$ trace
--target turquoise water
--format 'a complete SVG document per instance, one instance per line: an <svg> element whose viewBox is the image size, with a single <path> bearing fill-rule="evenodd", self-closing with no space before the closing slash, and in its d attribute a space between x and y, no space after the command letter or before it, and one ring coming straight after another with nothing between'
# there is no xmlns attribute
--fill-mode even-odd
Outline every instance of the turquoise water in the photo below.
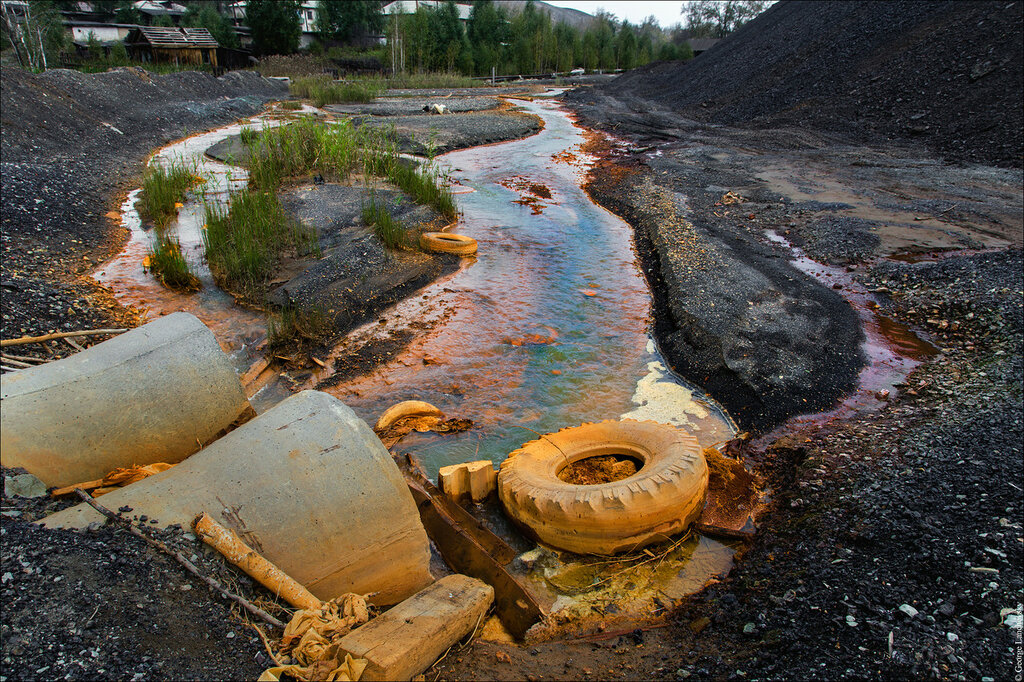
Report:
<svg viewBox="0 0 1024 682"><path fill-rule="evenodd" d="M648 334L651 300L631 244L631 230L625 222L590 201L580 186L590 161L580 150L584 134L554 102L540 99L520 106L544 119L544 130L531 138L451 153L438 159L451 175L462 214L454 231L477 239L479 251L456 276L434 285L363 332L376 335L415 319L435 318L436 326L397 357L368 376L329 389L372 424L383 410L400 400L417 399L433 403L451 417L473 419L476 428L458 435L410 434L397 447L418 456L431 476L442 466L475 459L503 460L511 450L540 434L593 421L629 416L666 421L692 429L705 446L732 436L732 426L706 396L687 387L666 370Z"/></svg>

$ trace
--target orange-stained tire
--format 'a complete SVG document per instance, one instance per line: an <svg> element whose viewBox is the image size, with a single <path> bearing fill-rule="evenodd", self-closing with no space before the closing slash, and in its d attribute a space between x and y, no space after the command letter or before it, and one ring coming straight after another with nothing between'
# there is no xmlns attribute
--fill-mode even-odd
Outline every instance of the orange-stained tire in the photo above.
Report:
<svg viewBox="0 0 1024 682"><path fill-rule="evenodd" d="M582 554L608 555L631 550L666 539L685 530L703 511L708 479L708 468L696 438L684 430L650 421L610 420L561 430L524 444L502 463L498 477L498 491L507 515L545 545ZM563 468L582 459L606 454L625 454L644 463L637 473L620 481L594 485L576 485L562 482L557 475Z"/></svg>
<svg viewBox="0 0 1024 682"><path fill-rule="evenodd" d="M419 241L421 248L428 251L452 254L462 256L472 255L477 252L477 241L463 235L441 232L427 232L421 234Z"/></svg>
<svg viewBox="0 0 1024 682"><path fill-rule="evenodd" d="M420 417L425 416L432 416L443 418L443 412L432 404L416 400L409 400L395 404L383 412L374 426L374 431L379 433L385 431L401 419L412 416Z"/></svg>

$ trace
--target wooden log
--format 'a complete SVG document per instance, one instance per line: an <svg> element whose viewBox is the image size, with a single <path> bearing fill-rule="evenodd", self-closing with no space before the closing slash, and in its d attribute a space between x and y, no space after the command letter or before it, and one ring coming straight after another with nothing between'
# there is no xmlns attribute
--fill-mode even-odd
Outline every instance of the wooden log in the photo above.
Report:
<svg viewBox="0 0 1024 682"><path fill-rule="evenodd" d="M356 658L367 659L367 664L361 680L408 680L427 669L441 654L478 626L493 600L494 590L483 582L464 575L454 574L443 578L342 638L338 643L340 649Z"/></svg>
<svg viewBox="0 0 1024 682"><path fill-rule="evenodd" d="M8 339L0 340L0 347L38 343L58 339L83 336L119 334L128 331L127 329L97 329L95 330L88 330L54 333L32 337L27 336L14 339Z"/></svg>
<svg viewBox="0 0 1024 682"><path fill-rule="evenodd" d="M206 543L222 554L229 562L238 567L269 590L299 609L321 609L322 603L303 586L286 574L274 564L263 557L237 537L235 533L217 522L204 512L195 519L193 526L197 535Z"/></svg>

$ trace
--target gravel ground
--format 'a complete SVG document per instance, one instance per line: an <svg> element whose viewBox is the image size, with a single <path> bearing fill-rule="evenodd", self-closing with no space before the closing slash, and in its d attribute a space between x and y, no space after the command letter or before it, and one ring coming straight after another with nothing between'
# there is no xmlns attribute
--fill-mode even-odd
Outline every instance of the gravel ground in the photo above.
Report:
<svg viewBox="0 0 1024 682"><path fill-rule="evenodd" d="M137 184L146 157L159 144L260 111L264 102L286 94L282 87L251 74L230 74L219 79L198 72L158 76L127 68L92 76L58 69L37 75L6 67L2 72L2 233L2 338L60 330L133 325L137 317L86 276L91 268L120 249L126 235L105 213L119 208L120 193ZM232 613L232 609L163 555L155 554L125 531L104 529L88 534L48 531L27 524L53 506L4 494L0 550L3 602L1 655L3 679L253 679L269 661L255 632ZM251 596L246 577L227 569L219 558L208 557L204 568ZM61 357L75 350L55 342L46 347L24 346L18 352ZM190 555L207 556L197 543L182 537Z"/></svg>
<svg viewBox="0 0 1024 682"><path fill-rule="evenodd" d="M0 569L4 604L0 653L4 680L75 679L255 679L271 662L259 638L237 606L216 594L172 559L121 528L106 526L84 532L42 529L28 522L71 504L43 498L9 497L5 492L0 520ZM285 619L287 611L256 590L250 578L226 565L221 558L190 534L175 528L150 532L230 590L259 601L262 607ZM21 471L4 469L5 478Z"/></svg>
<svg viewBox="0 0 1024 682"><path fill-rule="evenodd" d="M1011 679L1021 647L1012 625L1024 588L1024 514L1020 485L1024 436L1024 284L1020 248L952 256L933 262L860 261L855 278L879 295L882 311L928 335L945 351L906 377L897 398L844 418L797 420L751 442L740 455L766 488L767 505L758 519L760 531L728 577L681 604L665 628L519 647L480 641L439 665L439 679L863 679Z"/></svg>
<svg viewBox="0 0 1024 682"><path fill-rule="evenodd" d="M900 58L922 59L912 20L884 20L903 3L781 3L724 44L718 61L696 59L689 68L662 64L625 76L610 87L576 91L568 97L583 122L619 136L591 177L591 196L633 223L642 260L655 296L656 334L677 368L690 360L673 353L665 337L689 322L679 310L698 314L718 298L703 295L733 281L736 270L783 271L793 255L768 230L830 263L871 293L880 311L943 349L903 379L890 398L822 417L793 419L749 442L740 454L767 492L757 535L727 578L689 599L673 612L667 627L520 647L481 641L438 666L445 679L1011 679L1020 656L1019 632L1024 536L1021 481L1024 404L1024 289L1020 173L986 166L952 166L921 148L918 134L897 134L883 145L858 146L853 139L884 141L884 129L841 131L821 124L821 112L840 111L851 76L836 69L859 60L832 59L827 52L870 47L871 41L829 39L826 23L844 11L843 35L859 37L880 31L903 49L886 52L901 68L872 67L864 76L913 84L919 72L948 71L976 55L934 49L924 65ZM998 143L973 134L958 136L931 121L938 129L928 144L944 156L1014 166L1015 131ZM1019 4L917 4L923 15L959 17L954 23L928 27L944 35L960 31L960 47L971 44L976 23L1013 9L1019 43ZM783 90L808 99L806 118L783 118L784 128L768 128L771 118L738 117L744 127L708 126L694 119L721 121L730 105L768 108ZM1016 123L1022 86L1019 77L990 100L981 89L955 115ZM704 286L683 288L686 277L663 266L714 258L726 242L729 267L703 267ZM911 117L920 93L908 92L903 106L894 106L880 86L873 99L859 100L865 109L894 107L894 121ZM805 39L818 45L806 62L787 59L793 42ZM755 55L773 71L741 68L729 55ZM800 68L834 76L831 82L792 77ZM690 96L705 113L667 107ZM650 216L651 197L667 197L670 202ZM744 198L740 205L723 202L730 190ZM845 341L826 336L822 344L843 347ZM922 96L944 101L934 86ZM713 91L722 97L700 107Z"/></svg>

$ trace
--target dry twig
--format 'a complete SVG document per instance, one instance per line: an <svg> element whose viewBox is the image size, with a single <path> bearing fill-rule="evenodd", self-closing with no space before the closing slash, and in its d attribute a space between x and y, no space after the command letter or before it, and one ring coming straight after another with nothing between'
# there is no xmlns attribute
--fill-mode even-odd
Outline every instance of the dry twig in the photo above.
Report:
<svg viewBox="0 0 1024 682"><path fill-rule="evenodd" d="M0 340L0 347L38 343L56 339L85 336L98 335L106 335L119 334L128 331L128 329L97 329L95 330L88 330L65 332L57 332L39 336L31 337L27 336L14 339L8 339Z"/></svg>
<svg viewBox="0 0 1024 682"><path fill-rule="evenodd" d="M202 574L197 567L178 552L171 549L164 543L150 537L134 526L130 521L119 516L100 504L87 493L77 488L76 493L81 499L103 515L116 523L124 524L127 529L134 535L178 561L185 569L207 584L212 589L237 603L248 612L273 626L283 630L285 625L280 621L242 597L226 590L215 580Z"/></svg>

